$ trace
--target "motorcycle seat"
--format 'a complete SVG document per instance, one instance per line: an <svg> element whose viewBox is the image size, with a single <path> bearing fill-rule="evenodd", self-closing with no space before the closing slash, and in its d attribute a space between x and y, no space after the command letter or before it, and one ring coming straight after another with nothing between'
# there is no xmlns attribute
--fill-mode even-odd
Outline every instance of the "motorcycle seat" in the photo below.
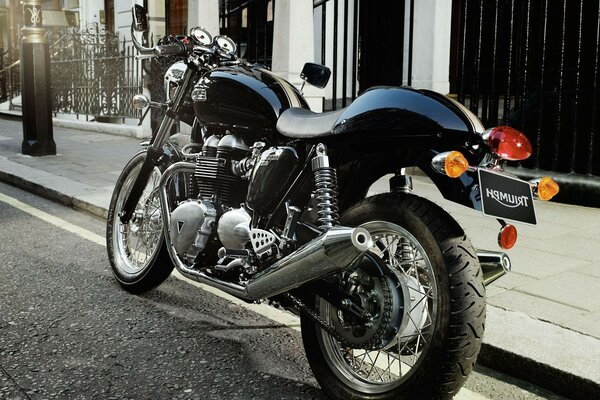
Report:
<svg viewBox="0 0 600 400"><path fill-rule="evenodd" d="M345 109L321 113L316 113L305 108L291 107L282 112L278 119L276 127L281 134L287 137L304 139L321 137L331 135L334 127L339 118Z"/></svg>

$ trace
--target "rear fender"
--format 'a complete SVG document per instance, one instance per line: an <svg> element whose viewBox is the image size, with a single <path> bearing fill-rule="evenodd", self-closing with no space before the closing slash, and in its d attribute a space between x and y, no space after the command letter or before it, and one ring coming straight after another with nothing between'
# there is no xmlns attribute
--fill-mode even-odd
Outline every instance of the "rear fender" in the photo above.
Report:
<svg viewBox="0 0 600 400"><path fill-rule="evenodd" d="M481 210L481 204L476 173L466 172L459 178L450 178L435 172L431 166L431 158L438 152L426 151L416 157L408 158L398 158L397 156L381 154L373 154L359 158L338 166L339 195L340 207L342 212L367 196L369 189L377 180L386 175L395 173L403 168L416 166L424 172L436 186L444 198L473 209Z"/></svg>

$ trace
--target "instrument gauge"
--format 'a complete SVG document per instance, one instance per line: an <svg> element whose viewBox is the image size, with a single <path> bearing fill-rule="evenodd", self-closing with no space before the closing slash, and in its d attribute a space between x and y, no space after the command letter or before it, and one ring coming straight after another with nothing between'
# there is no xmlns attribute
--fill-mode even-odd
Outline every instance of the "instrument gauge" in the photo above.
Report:
<svg viewBox="0 0 600 400"><path fill-rule="evenodd" d="M206 30L200 27L196 27L192 29L190 34L194 40L197 44L205 46L209 46L213 43L213 39L210 33Z"/></svg>
<svg viewBox="0 0 600 400"><path fill-rule="evenodd" d="M234 41L230 38L226 36L223 35L215 37L215 41L216 43L222 51L223 51L230 54L235 54L237 49L237 47Z"/></svg>

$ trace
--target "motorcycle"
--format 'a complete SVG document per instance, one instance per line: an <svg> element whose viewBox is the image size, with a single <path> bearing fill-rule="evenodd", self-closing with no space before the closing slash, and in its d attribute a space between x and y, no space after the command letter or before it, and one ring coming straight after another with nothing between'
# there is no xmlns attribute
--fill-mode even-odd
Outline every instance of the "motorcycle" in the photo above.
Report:
<svg viewBox="0 0 600 400"><path fill-rule="evenodd" d="M165 117L149 143L128 162L118 180L110 204L107 225L107 248L111 266L118 283L130 293L141 293L158 286L176 268L183 276L219 289L247 302L268 302L299 314L305 354L321 388L334 399L449 398L456 394L472 370L481 347L485 320L485 286L511 269L506 252L476 250L458 223L438 205L414 194L406 168L417 167L430 177L445 198L481 212L500 221L499 245L504 250L514 246L518 231L506 220L536 224L533 199L550 200L560 189L550 177L525 182L503 171L506 161L527 159L533 147L523 134L509 127L484 128L479 119L460 103L434 92L403 87L375 87L364 91L349 107L325 113L313 113L299 90L262 66L249 64L236 56L236 44L226 36L213 37L205 29L193 28L189 36L168 37L155 47L145 47L134 35L149 30L145 8L133 6L132 38L141 58L180 57L165 73L167 100L161 104L141 95L134 96L134 105L140 108L151 106L165 109ZM314 86L324 88L331 72L324 66L307 63L301 77ZM169 141L171 129L177 120L192 124L191 142L181 148ZM389 193L366 197L370 186L386 174L392 174Z"/></svg>

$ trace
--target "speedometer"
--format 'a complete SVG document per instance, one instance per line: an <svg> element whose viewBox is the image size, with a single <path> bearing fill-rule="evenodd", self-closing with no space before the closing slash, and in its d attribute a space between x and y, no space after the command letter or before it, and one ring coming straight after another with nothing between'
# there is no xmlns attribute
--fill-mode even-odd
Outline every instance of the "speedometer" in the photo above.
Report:
<svg viewBox="0 0 600 400"><path fill-rule="evenodd" d="M237 47L234 41L230 38L224 35L220 35L215 38L215 41L219 48L225 52L231 54L235 54L237 49Z"/></svg>
<svg viewBox="0 0 600 400"><path fill-rule="evenodd" d="M200 27L196 27L191 30L190 34L197 44L205 46L209 46L212 44L213 40L211 34L206 30Z"/></svg>

